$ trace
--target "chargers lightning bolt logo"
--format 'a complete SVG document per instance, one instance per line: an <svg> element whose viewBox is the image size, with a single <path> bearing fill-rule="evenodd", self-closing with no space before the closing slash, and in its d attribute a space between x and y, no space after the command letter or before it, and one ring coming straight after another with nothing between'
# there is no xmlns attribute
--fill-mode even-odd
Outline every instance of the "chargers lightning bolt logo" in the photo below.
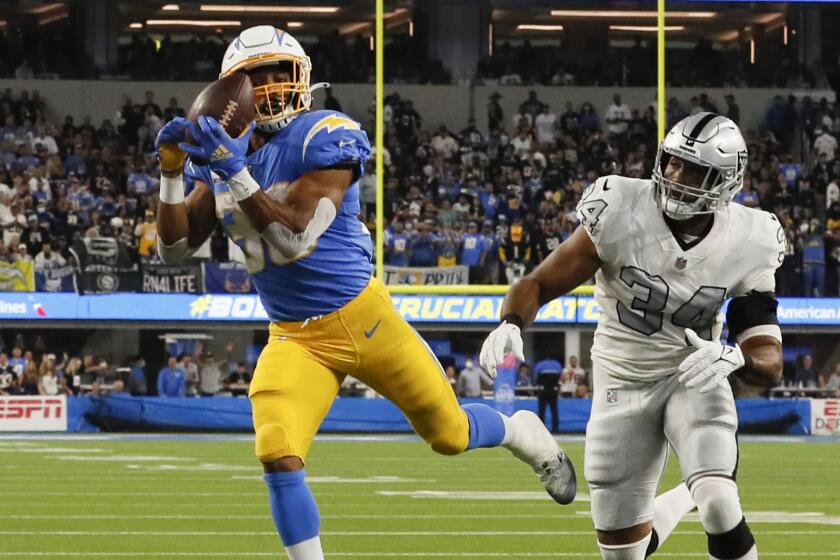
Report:
<svg viewBox="0 0 840 560"><path fill-rule="evenodd" d="M305 137L302 148L302 158L305 158L306 151L309 144L316 134L322 130L326 130L328 134L338 129L343 128L350 130L361 130L360 124L346 117L338 115L328 115L314 124Z"/></svg>

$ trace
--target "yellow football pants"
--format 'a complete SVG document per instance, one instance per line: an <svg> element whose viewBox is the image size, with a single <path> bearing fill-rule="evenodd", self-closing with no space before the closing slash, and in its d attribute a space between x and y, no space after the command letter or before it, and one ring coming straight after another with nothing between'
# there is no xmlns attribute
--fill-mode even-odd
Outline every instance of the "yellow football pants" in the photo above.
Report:
<svg viewBox="0 0 840 560"><path fill-rule="evenodd" d="M258 360L250 389L256 440L256 455L264 462L290 456L305 459L315 434L331 406L346 375L352 375L398 406L408 419L416 432L439 453L450 455L464 452L469 440L469 422L438 362L426 344L414 330L397 312L386 289L379 280L373 278L364 291L342 308L319 319L271 324L269 340Z"/></svg>

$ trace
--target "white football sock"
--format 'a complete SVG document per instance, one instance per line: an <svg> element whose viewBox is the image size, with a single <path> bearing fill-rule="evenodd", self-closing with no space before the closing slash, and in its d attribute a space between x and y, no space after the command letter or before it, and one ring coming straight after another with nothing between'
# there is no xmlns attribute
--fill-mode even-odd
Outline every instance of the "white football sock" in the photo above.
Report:
<svg viewBox="0 0 840 560"><path fill-rule="evenodd" d="M656 497L654 507L653 529L656 533L658 538L658 548L663 544L682 518L695 507L690 493L685 483L681 483L676 487Z"/></svg>
<svg viewBox="0 0 840 560"><path fill-rule="evenodd" d="M619 545L606 545L598 543L603 560L644 560L648 545L651 538L650 532L646 537L641 540L634 543Z"/></svg>
<svg viewBox="0 0 840 560"><path fill-rule="evenodd" d="M501 415L505 428L505 434L500 445L510 451L515 456L533 467L536 467L559 453L558 445L551 434L542 422L532 411L518 411L512 416Z"/></svg>
<svg viewBox="0 0 840 560"><path fill-rule="evenodd" d="M307 540L285 548L289 560L323 560L324 558L320 541L320 537L317 536Z"/></svg>

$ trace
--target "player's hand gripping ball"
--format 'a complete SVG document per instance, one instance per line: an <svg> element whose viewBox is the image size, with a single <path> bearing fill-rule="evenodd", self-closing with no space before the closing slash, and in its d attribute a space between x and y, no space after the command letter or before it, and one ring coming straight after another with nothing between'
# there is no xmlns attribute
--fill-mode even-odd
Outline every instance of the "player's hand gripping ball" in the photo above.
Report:
<svg viewBox="0 0 840 560"><path fill-rule="evenodd" d="M191 157L207 161L209 168L225 180L235 175L246 167L247 159L247 151L250 137L255 127L254 121L237 138L231 138L220 123L214 118L210 116L199 116L198 124L188 123L187 128L197 146L183 142L178 146Z"/></svg>

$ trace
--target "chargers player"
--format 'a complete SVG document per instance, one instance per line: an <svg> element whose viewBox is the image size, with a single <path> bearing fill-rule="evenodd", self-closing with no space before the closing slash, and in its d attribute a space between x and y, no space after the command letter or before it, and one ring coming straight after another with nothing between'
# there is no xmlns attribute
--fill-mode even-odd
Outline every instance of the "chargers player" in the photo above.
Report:
<svg viewBox="0 0 840 560"><path fill-rule="evenodd" d="M274 520L289 557L294 560L320 560L323 556L319 535L319 512L305 480L304 464L309 447L346 374L356 377L396 404L408 418L416 432L439 454L454 455L473 448L503 446L534 468L552 498L563 504L573 500L577 485L571 463L533 413L518 413L509 418L482 404L459 406L441 367L422 339L398 314L385 287L371 275L372 242L369 233L357 216L360 211L358 180L371 153L367 137L357 122L336 111L311 111L310 61L294 37L269 25L245 29L228 47L221 66L221 77L236 71L247 71L255 88L258 134L251 135L253 128L232 139L214 119L201 116L197 125L176 118L162 129L157 141L162 173L158 225L160 254L166 262L178 262L193 254L220 221L242 252L271 322L269 341L260 355L250 387L257 455L264 468ZM196 188L184 199L183 170L188 155L193 158L185 172L196 179ZM184 144L184 130L188 128L197 145ZM194 160L210 162L205 168L194 164Z"/></svg>
<svg viewBox="0 0 840 560"><path fill-rule="evenodd" d="M535 270L512 288L503 305L503 322L485 341L482 364L493 369L506 348L521 348L520 329L532 322L539 306L596 275L596 298L601 310L592 350L594 386L592 411L586 432L585 475L591 489L592 513L602 557L607 560L641 560L655 545L659 502L654 508L654 494L671 444L679 457L681 472L707 533L710 558L724 560L758 558L755 542L741 510L735 479L738 457L736 437L737 415L727 377L734 374L751 384L772 387L780 381L782 370L781 334L776 314L774 272L784 258L785 240L782 228L774 215L729 202L741 188L747 163L747 147L736 124L713 113L700 113L680 121L661 143L651 180L604 176L586 190L576 210L582 225ZM668 533L691 504L686 495L674 500ZM721 307L728 296L732 298L726 314L731 345L719 342L722 326Z"/></svg>

